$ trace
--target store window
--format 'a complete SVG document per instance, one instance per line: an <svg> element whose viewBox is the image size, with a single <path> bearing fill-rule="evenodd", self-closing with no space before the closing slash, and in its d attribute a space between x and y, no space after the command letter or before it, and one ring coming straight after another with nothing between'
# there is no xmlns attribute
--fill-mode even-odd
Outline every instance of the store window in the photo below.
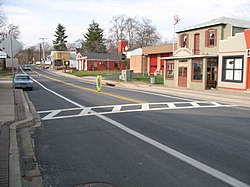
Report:
<svg viewBox="0 0 250 187"><path fill-rule="evenodd" d="M240 56L236 57L224 57L223 60L223 68L222 77L222 81L233 82L243 82L243 67L244 63L243 60L243 56Z"/></svg>
<svg viewBox="0 0 250 187"><path fill-rule="evenodd" d="M203 60L201 59L194 59L192 65L193 69L192 67L193 72L192 75L192 80L197 81L202 81L203 75Z"/></svg>
<svg viewBox="0 0 250 187"><path fill-rule="evenodd" d="M174 79L174 62L172 61L167 61L166 64L166 79Z"/></svg>

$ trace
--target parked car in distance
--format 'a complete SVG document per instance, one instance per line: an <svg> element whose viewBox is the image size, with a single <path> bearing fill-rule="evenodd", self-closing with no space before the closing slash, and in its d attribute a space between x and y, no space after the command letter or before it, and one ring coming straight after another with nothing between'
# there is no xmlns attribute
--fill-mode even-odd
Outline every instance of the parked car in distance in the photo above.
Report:
<svg viewBox="0 0 250 187"><path fill-rule="evenodd" d="M24 65L23 68L23 70L31 70L31 69L30 65Z"/></svg>
<svg viewBox="0 0 250 187"><path fill-rule="evenodd" d="M31 90L33 89L33 82L29 75L25 74L16 74L14 78L14 86L15 88L19 88Z"/></svg>

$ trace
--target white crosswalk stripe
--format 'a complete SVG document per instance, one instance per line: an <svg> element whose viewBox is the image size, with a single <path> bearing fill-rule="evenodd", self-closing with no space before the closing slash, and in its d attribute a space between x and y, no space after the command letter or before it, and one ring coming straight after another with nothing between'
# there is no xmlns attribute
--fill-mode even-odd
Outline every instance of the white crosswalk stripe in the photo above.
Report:
<svg viewBox="0 0 250 187"><path fill-rule="evenodd" d="M232 105L228 105L222 104L216 102L200 101L196 101L194 102L168 102L154 103L134 104L112 105L100 106L72 108L64 109L52 110L42 111L38 111L38 113L42 115L42 120L46 120L59 119L68 118L79 117L95 115L112 114L117 113L134 112L151 111L164 110L183 109L204 108L225 107L232 107ZM66 113L68 112L69 114Z"/></svg>

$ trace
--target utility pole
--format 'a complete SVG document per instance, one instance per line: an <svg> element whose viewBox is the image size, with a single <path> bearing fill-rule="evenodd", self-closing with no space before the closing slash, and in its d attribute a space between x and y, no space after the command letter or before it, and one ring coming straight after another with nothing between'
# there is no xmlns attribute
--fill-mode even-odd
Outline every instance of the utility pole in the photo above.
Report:
<svg viewBox="0 0 250 187"><path fill-rule="evenodd" d="M41 63L42 55L42 44L39 44L40 56L40 61L39 59L41 65L42 61Z"/></svg>
<svg viewBox="0 0 250 187"><path fill-rule="evenodd" d="M42 40L42 44L43 54L43 60L45 63L45 53L44 44L45 42L44 41L48 39L46 38L40 38L38 39Z"/></svg>

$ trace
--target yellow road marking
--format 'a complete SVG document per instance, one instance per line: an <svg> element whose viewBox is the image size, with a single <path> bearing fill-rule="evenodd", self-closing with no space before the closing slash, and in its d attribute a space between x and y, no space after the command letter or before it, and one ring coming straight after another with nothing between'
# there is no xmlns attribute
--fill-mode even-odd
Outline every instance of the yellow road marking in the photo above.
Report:
<svg viewBox="0 0 250 187"><path fill-rule="evenodd" d="M143 101L131 98L125 97L120 95L114 94L107 92L98 92L98 91L94 89L88 88L81 86L75 85L71 83L66 82L50 77L40 73L34 70L32 70L40 76L42 76L51 80L65 84L79 89L84 90L85 90L101 94L117 98L128 101L136 103L146 103Z"/></svg>

